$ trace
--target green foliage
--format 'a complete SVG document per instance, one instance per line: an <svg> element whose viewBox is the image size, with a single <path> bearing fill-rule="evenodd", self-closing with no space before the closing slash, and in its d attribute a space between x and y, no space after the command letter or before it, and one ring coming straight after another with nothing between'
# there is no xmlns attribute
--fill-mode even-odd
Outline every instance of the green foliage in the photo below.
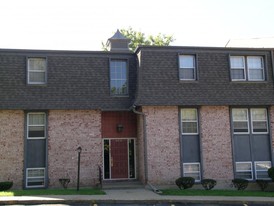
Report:
<svg viewBox="0 0 274 206"><path fill-rule="evenodd" d="M272 167L268 169L268 173L269 177L273 180L271 181L274 182L274 167Z"/></svg>
<svg viewBox="0 0 274 206"><path fill-rule="evenodd" d="M243 179L237 178L239 179L235 178L237 179L233 179L232 182L233 186L236 188L238 189L236 190L245 190L247 187L249 182L247 181L249 180Z"/></svg>
<svg viewBox="0 0 274 206"><path fill-rule="evenodd" d="M0 191L7 191L8 190L13 186L13 182L0 182Z"/></svg>
<svg viewBox="0 0 274 206"><path fill-rule="evenodd" d="M191 177L181 177L175 180L177 181L175 181L176 185L179 187L180 191L182 188L185 189L191 188L194 184L195 183L195 179Z"/></svg>
<svg viewBox="0 0 274 206"><path fill-rule="evenodd" d="M129 43L129 47L131 51L133 51L140 45L163 46L167 46L175 40L172 35L167 35L160 33L159 34L155 36L151 35L146 36L145 34L139 31L135 31L130 27L127 29L121 29L120 31L125 37L130 39L132 41ZM107 47L105 43L102 42L102 49L105 51L107 51Z"/></svg>
<svg viewBox="0 0 274 206"><path fill-rule="evenodd" d="M77 192L76 188L72 188L74 189L44 189L26 190L11 190L4 192L0 192L0 196L25 196L44 195L104 195L105 193L105 192L99 189L91 188L80 188L79 192L78 190Z"/></svg>
<svg viewBox="0 0 274 206"><path fill-rule="evenodd" d="M258 184L262 191L266 191L265 190L268 186L268 181L266 180L256 180L257 185Z"/></svg>
<svg viewBox="0 0 274 206"><path fill-rule="evenodd" d="M202 186L206 189L204 190L209 190L213 189L216 185L217 184L216 180L212 179L203 179L201 182Z"/></svg>

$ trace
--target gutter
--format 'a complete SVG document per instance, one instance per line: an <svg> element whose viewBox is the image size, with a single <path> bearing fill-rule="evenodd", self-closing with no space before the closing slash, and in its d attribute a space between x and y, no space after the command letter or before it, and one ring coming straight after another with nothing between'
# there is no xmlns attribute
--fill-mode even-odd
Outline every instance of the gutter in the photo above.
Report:
<svg viewBox="0 0 274 206"><path fill-rule="evenodd" d="M144 138L143 136L144 142L144 162L145 178L145 185L147 185L148 181L148 166L147 168L148 163L146 162L148 162L147 157L147 138L146 121L146 115L142 112L137 111L136 109L136 105L133 105L132 107L132 111L137 114L143 117L143 132Z"/></svg>

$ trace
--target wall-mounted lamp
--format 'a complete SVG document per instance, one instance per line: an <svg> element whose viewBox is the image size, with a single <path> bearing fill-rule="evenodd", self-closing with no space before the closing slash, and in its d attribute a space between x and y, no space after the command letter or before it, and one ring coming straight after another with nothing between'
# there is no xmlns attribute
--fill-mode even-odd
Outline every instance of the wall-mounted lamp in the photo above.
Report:
<svg viewBox="0 0 274 206"><path fill-rule="evenodd" d="M124 128L125 127L121 124L117 124L117 127L116 125L117 132L122 132Z"/></svg>

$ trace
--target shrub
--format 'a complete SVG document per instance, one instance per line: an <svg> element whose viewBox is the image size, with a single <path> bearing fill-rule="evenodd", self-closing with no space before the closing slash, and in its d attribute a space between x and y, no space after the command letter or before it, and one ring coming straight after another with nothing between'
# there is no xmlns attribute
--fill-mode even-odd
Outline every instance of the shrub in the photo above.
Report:
<svg viewBox="0 0 274 206"><path fill-rule="evenodd" d="M215 187L216 183L217 184L216 180L212 179L203 179L201 182L201 183L205 190L210 190Z"/></svg>
<svg viewBox="0 0 274 206"><path fill-rule="evenodd" d="M268 181L266 180L258 180L260 179L256 180L257 185L258 184L262 191L266 191L265 190L268 186Z"/></svg>
<svg viewBox="0 0 274 206"><path fill-rule="evenodd" d="M0 191L7 191L8 190L13 186L13 182L0 182Z"/></svg>
<svg viewBox="0 0 274 206"><path fill-rule="evenodd" d="M272 180L273 183L274 181L274 167L272 167L268 169L268 175Z"/></svg>
<svg viewBox="0 0 274 206"><path fill-rule="evenodd" d="M243 190L247 188L249 182L247 181L249 180L243 179L238 178L237 180L237 178L232 180L232 184L233 184L236 189L237 187L237 190Z"/></svg>
<svg viewBox="0 0 274 206"><path fill-rule="evenodd" d="M175 184L176 182L176 185L180 188L178 189L183 189L181 188L186 189L191 188L194 184L195 183L195 179L191 177L183 177L176 179Z"/></svg>

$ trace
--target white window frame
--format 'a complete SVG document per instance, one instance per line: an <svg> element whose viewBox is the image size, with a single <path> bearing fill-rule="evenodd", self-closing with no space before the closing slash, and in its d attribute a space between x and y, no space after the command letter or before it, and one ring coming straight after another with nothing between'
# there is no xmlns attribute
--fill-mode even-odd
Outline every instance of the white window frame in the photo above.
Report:
<svg viewBox="0 0 274 206"><path fill-rule="evenodd" d="M111 95L116 96L128 96L129 92L128 74L129 71L128 70L128 61L124 59L111 59L110 62L109 67L110 65L110 71L109 69L110 75L110 91ZM111 75L111 70L116 68L113 68L111 66L112 61L113 62L124 62L126 66L126 75L125 73L126 77L125 79L123 78L112 78ZM121 93L118 93L117 91L113 93L111 90L112 90L112 86L113 86L111 82L113 81L125 81L126 83L126 91L123 93L121 90ZM122 91L122 87L120 88ZM116 85L115 88L117 89ZM117 66L115 66L116 67L117 69ZM120 69L119 66L118 68Z"/></svg>
<svg viewBox="0 0 274 206"><path fill-rule="evenodd" d="M250 132L249 123L250 125L249 120L249 110L246 108L233 108L232 111L232 117L233 129L233 133L236 134L249 134ZM246 110L247 116L247 120L234 120L233 111L234 110ZM248 131L246 132L235 132L234 129L234 122L247 122L247 127Z"/></svg>
<svg viewBox="0 0 274 206"><path fill-rule="evenodd" d="M268 122L268 112L266 108L252 108L250 109L251 117L251 128L252 134L267 134L269 133ZM257 122L266 122L266 127L267 131L265 132L254 132L253 129L253 120L252 111L255 110L259 110L257 109L261 109L265 110L266 115L266 119L264 120L254 120Z"/></svg>
<svg viewBox="0 0 274 206"><path fill-rule="evenodd" d="M182 135L197 135L199 134L199 130L198 117L198 110L195 108L182 108L181 111L181 129ZM186 122L192 122L196 123L197 127L197 132L195 133L184 133L183 128L183 123ZM184 121L182 115L182 110L195 110L196 112L196 120L192 120Z"/></svg>
<svg viewBox="0 0 274 206"><path fill-rule="evenodd" d="M246 179L249 180L253 180L254 179L253 174L253 165L251 161L248 161L244 162L235 162L235 171L237 175L237 173L246 172L250 172L251 174L251 179ZM249 170L237 170L237 164L250 164L250 168L252 169Z"/></svg>
<svg viewBox="0 0 274 206"><path fill-rule="evenodd" d="M265 81L265 77L264 64L264 60L262 56L248 56L246 57L247 63L247 69L248 77L248 81ZM255 58L253 57L260 58L261 63L262 67L261 68L257 68L253 69L255 68L250 68L249 65L249 59L251 58ZM250 79L250 70L253 70L251 69L258 70L262 70L262 79Z"/></svg>
<svg viewBox="0 0 274 206"><path fill-rule="evenodd" d="M266 80L265 75L265 70L264 57L262 56L245 56L231 55L230 58L230 70L231 81L264 81ZM259 58L260 58L261 62L261 68L250 68L249 63L249 59L254 57ZM244 78L242 79L233 79L232 77L232 73L231 71L234 69L243 69L244 71ZM251 69L262 70L262 79L250 79L250 70L253 70ZM244 63L243 67L238 68L236 67L232 67L232 58L234 57L238 57L242 58Z"/></svg>
<svg viewBox="0 0 274 206"><path fill-rule="evenodd" d="M183 176L186 177L191 177L193 176L187 174L198 174L199 179L196 179L193 177L195 180L195 182L200 182L201 180L201 169L200 162L194 162L190 163L183 163ZM185 166L188 165L198 165L198 171L194 171L188 172L185 171Z"/></svg>
<svg viewBox="0 0 274 206"><path fill-rule="evenodd" d="M246 78L246 70L245 61L245 57L243 56L230 56L230 66L231 72L230 70L231 76L231 80L234 81L244 81L248 80ZM243 67L238 67L240 68L236 67L232 67L232 59L233 57L242 58L244 64ZM239 70L242 69L244 74L244 78L242 79L233 79L232 76L232 70Z"/></svg>
<svg viewBox="0 0 274 206"><path fill-rule="evenodd" d="M179 74L179 76L180 80L189 81L195 81L197 79L196 74L197 76L196 72L197 68L196 70L196 55L186 54L183 54L179 55L179 69L181 70L188 69L192 69L193 71L193 77L192 79L182 78L181 78ZM193 59L193 67L183 67L183 66L181 62L181 60L182 62L184 57L192 57Z"/></svg>
<svg viewBox="0 0 274 206"><path fill-rule="evenodd" d="M31 112L27 113L27 139L46 139L46 113L42 112ZM44 135L45 133L44 137L29 137L29 127L31 126L44 127ZM30 125L29 122L29 116L33 114L43 114L44 116L44 124Z"/></svg>
<svg viewBox="0 0 274 206"><path fill-rule="evenodd" d="M27 78L28 84L35 84L33 85L42 84L46 84L47 82L47 59L44 57L28 57L27 60ZM45 62L45 69L43 70L34 70L36 69L30 70L29 63L31 59L43 59ZM30 81L30 73L43 73L45 74L45 78L44 81L40 82L38 82Z"/></svg>
<svg viewBox="0 0 274 206"><path fill-rule="evenodd" d="M26 168L26 188L40 188L45 187L45 181L46 180L45 175L45 168ZM29 170L43 170L44 175L42 176L29 177ZM28 184L30 179L43 179L43 182L44 184L40 185L29 186Z"/></svg>
<svg viewBox="0 0 274 206"><path fill-rule="evenodd" d="M255 174L255 178L258 179L270 180L272 178L267 177L269 178L258 178L258 176L257 172L266 172L267 174L268 169L272 166L271 163L271 161L254 161ZM257 170L256 164L257 165L259 163L269 163L270 166L268 166L270 167L264 170Z"/></svg>

